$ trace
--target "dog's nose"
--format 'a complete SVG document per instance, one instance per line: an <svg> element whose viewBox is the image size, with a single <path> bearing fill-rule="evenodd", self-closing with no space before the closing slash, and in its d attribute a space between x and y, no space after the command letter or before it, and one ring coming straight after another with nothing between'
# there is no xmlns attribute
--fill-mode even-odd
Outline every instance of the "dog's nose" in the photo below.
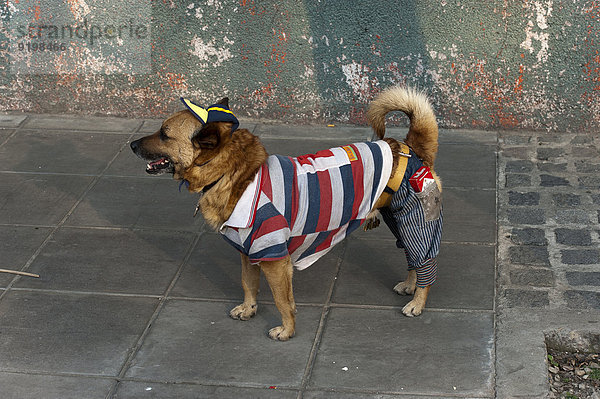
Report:
<svg viewBox="0 0 600 399"><path fill-rule="evenodd" d="M130 146L133 152L136 153L139 147L139 141L140 141L139 139L130 143Z"/></svg>

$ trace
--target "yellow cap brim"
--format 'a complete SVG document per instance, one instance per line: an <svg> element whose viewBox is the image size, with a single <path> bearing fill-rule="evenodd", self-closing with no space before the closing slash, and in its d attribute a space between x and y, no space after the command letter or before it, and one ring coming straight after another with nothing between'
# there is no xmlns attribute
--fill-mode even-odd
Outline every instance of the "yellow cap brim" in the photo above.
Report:
<svg viewBox="0 0 600 399"><path fill-rule="evenodd" d="M208 111L205 109L195 104L191 101L189 99L181 98L181 100L188 109L204 124L208 123L207 122L208 116Z"/></svg>

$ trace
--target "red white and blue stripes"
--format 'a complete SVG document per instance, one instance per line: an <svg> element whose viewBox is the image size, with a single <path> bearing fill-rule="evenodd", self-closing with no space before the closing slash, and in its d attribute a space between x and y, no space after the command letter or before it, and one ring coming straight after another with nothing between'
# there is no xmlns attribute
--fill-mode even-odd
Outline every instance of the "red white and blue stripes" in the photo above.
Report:
<svg viewBox="0 0 600 399"><path fill-rule="evenodd" d="M275 155L269 157L252 184L247 188L228 221L220 228L224 238L240 251L249 256L251 262L282 259L289 254L294 265L300 270L308 267L354 230L360 226L385 188L391 174L392 156L389 146L383 141L358 143L293 158Z"/></svg>

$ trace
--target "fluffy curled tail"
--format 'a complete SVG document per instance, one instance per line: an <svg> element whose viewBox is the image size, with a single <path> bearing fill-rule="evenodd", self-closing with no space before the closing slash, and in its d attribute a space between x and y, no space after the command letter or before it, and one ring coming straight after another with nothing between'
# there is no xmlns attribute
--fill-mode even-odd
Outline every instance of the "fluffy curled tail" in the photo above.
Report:
<svg viewBox="0 0 600 399"><path fill-rule="evenodd" d="M427 96L423 93L413 88L397 86L385 90L376 97L370 104L367 113L368 120L374 131L381 140L385 134L385 118L388 113L394 111L402 111L410 118L409 130L405 141L422 160L426 166L433 167L438 148L438 127L433 109Z"/></svg>

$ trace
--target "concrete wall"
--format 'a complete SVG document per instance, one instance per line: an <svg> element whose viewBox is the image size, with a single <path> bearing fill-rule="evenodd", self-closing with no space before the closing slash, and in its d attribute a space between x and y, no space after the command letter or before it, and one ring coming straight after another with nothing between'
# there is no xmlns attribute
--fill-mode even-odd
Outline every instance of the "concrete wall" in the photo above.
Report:
<svg viewBox="0 0 600 399"><path fill-rule="evenodd" d="M73 21L107 28L115 19L130 25L129 34L114 40L114 30L96 39L95 51L89 41L66 40L66 48L43 62L45 69L40 72L39 55L22 56L16 46L19 36L16 26L26 21L47 21L53 13L42 7L30 7L40 0L9 0L2 10L3 44L0 48L0 109L6 111L101 114L157 118L179 108L178 96L188 96L207 106L225 94L230 97L233 110L241 116L311 123L339 123L364 124L365 105L380 89L403 82L425 89L432 96L442 127L532 129L583 131L600 130L600 0L436 0L424 1L276 0L140 0L136 3L113 0L66 0ZM148 28L147 34L135 43L132 24ZM28 12L23 11L24 3L31 3Z"/></svg>

